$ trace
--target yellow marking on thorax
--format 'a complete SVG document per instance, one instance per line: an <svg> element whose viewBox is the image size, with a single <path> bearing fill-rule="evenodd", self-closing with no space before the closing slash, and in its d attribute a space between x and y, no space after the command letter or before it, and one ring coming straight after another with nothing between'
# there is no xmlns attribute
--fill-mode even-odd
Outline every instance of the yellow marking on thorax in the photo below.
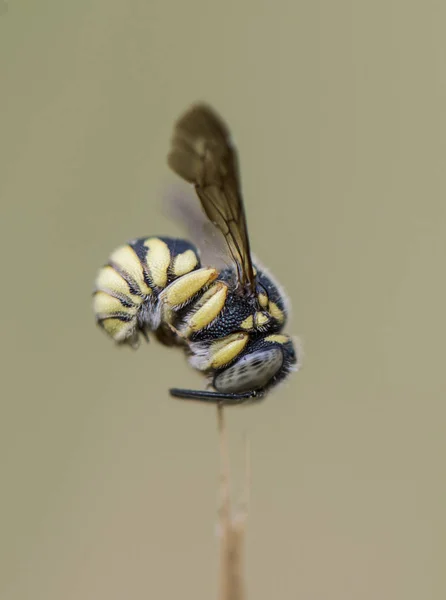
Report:
<svg viewBox="0 0 446 600"><path fill-rule="evenodd" d="M198 262L198 258L193 250L189 249L184 252L176 256L173 263L173 268L172 268L174 275L178 277L190 272L197 266Z"/></svg>
<svg viewBox="0 0 446 600"><path fill-rule="evenodd" d="M116 313L123 313L131 315L135 315L137 311L137 307L127 307L123 306L119 300L111 296L105 292L100 291L95 293L93 300L93 306L95 314L100 315L110 315L111 317Z"/></svg>
<svg viewBox="0 0 446 600"><path fill-rule="evenodd" d="M216 282L209 290L208 289L200 300L198 309L192 316L183 332L184 335L189 336L194 332L202 330L214 320L219 314L223 308L225 303L228 291L228 288L226 284L222 282Z"/></svg>
<svg viewBox="0 0 446 600"><path fill-rule="evenodd" d="M151 277L155 285L161 288L165 287L167 283L167 273L171 259L170 251L167 244L158 238L149 238L143 243L148 249L146 257L146 262L150 272Z"/></svg>
<svg viewBox="0 0 446 600"><path fill-rule="evenodd" d="M274 319L275 319L280 323L284 322L285 317L284 312L278 307L276 303L270 301L269 304L268 311Z"/></svg>
<svg viewBox="0 0 446 600"><path fill-rule="evenodd" d="M238 333L232 334L212 344L210 348L211 358L210 366L214 368L220 368L222 367L234 359L245 347L249 338L249 334L241 332L243 333Z"/></svg>
<svg viewBox="0 0 446 600"><path fill-rule="evenodd" d="M248 316L240 325L241 328L245 330L250 331L261 327L270 321L270 316L264 312L257 311L254 315Z"/></svg>
<svg viewBox="0 0 446 600"><path fill-rule="evenodd" d="M128 284L118 272L112 266L105 266L98 273L95 284L97 290L106 292L108 289L112 292L116 292L126 297L134 303L140 305L143 301L143 297L130 293Z"/></svg>
<svg viewBox="0 0 446 600"><path fill-rule="evenodd" d="M271 320L269 315L264 313L265 312L256 312L254 316L254 321L256 328L264 325Z"/></svg>
<svg viewBox="0 0 446 600"><path fill-rule="evenodd" d="M241 328L249 331L252 330L254 326L254 322L253 315L251 315L244 319L240 325Z"/></svg>
<svg viewBox="0 0 446 600"><path fill-rule="evenodd" d="M281 334L273 334L266 337L265 336L265 341L271 342L275 342L281 344L285 344L291 340L288 336Z"/></svg>
<svg viewBox="0 0 446 600"><path fill-rule="evenodd" d="M260 305L262 308L266 308L268 304L268 297L266 294L262 293L261 292L258 296L258 298Z"/></svg>
<svg viewBox="0 0 446 600"><path fill-rule="evenodd" d="M145 282L142 264L134 251L128 244L115 250L110 257L110 261L115 263L132 278L139 287L142 293L149 296L152 292Z"/></svg>
<svg viewBox="0 0 446 600"><path fill-rule="evenodd" d="M171 307L180 306L189 300L206 285L214 281L218 276L218 271L213 268L201 268L185 275L171 283L162 293L159 297Z"/></svg>

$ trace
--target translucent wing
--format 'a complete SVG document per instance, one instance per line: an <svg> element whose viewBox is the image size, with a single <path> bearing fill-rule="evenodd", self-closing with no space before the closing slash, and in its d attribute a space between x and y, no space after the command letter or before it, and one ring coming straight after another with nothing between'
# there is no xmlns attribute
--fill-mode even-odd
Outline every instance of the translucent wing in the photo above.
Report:
<svg viewBox="0 0 446 600"><path fill-rule="evenodd" d="M235 149L232 145L229 131L226 125L214 111L205 105L192 106L178 121L175 127L168 162L173 171L190 183L194 184L195 188L207 217L223 233L236 269L237 277L241 292L255 294L255 277L252 265L246 219L240 185L237 154Z"/></svg>
<svg viewBox="0 0 446 600"><path fill-rule="evenodd" d="M202 266L211 266L221 270L230 267L233 261L224 237L219 229L209 220L199 204L195 194L188 184L180 181L178 185L171 185L163 191L163 213L182 227L181 228L190 241L196 245L199 250Z"/></svg>

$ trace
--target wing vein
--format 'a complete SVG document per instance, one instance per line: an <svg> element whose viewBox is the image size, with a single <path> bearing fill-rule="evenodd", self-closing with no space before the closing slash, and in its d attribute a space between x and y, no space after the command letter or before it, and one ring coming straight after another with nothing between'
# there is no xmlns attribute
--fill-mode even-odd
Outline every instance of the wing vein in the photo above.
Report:
<svg viewBox="0 0 446 600"><path fill-rule="evenodd" d="M250 246L239 176L237 152L232 144L229 130L220 117L211 109L204 105L194 106L178 120L175 127L168 162L173 171L188 182L193 184L205 213L208 218L223 235L233 260L240 291L254 295L256 286L250 251Z"/></svg>

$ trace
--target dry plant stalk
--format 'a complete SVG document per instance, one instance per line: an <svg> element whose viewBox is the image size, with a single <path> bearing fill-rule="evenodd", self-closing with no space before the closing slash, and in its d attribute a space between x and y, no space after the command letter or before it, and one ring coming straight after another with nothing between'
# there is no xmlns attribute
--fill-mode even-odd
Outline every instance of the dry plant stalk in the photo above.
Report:
<svg viewBox="0 0 446 600"><path fill-rule="evenodd" d="M218 426L220 446L220 455L221 467L219 525L220 533L220 569L219 600L246 600L246 593L244 577L244 542L249 504L250 476L249 449L246 441L245 447L246 451L245 464L245 488L241 501L233 514L231 498L231 486L228 443L225 426L223 405L218 405Z"/></svg>

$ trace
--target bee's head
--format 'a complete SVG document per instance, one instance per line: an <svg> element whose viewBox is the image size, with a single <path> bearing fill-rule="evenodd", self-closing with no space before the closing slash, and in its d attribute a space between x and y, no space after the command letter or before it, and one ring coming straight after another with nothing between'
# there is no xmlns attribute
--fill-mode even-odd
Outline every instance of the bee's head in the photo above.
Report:
<svg viewBox="0 0 446 600"><path fill-rule="evenodd" d="M235 361L228 366L216 372L213 378L213 385L217 392L237 394L256 390L256 399L263 397L269 389L285 379L292 370L296 370L298 359L292 340L288 336L281 334L273 334L260 337L249 343L243 353L239 355Z"/></svg>

